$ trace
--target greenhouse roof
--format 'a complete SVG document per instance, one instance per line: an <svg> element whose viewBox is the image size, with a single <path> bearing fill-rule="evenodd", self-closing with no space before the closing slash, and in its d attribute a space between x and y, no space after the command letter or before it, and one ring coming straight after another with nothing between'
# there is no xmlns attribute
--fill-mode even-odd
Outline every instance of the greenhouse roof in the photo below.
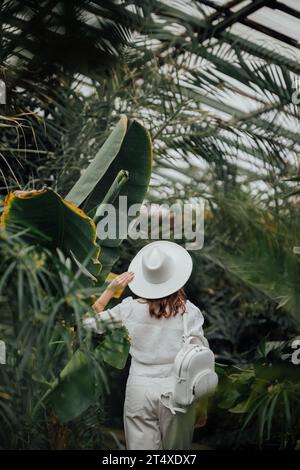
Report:
<svg viewBox="0 0 300 470"><path fill-rule="evenodd" d="M300 0L269 1L265 0L204 0L187 2L183 0L165 0L159 3L154 21L165 24L166 35L158 36L160 54L169 45L174 49L168 52L170 60L166 75L180 77L180 94L192 100L191 108L185 112L194 116L195 120L192 131L188 127L176 134L196 136L187 142L187 138L178 136L177 150L189 166L194 168L189 150L194 148L199 157L199 149L205 142L204 159L212 144L215 148L229 163L235 161L241 174L257 182L270 172L271 166L267 163L271 154L275 160L279 158L296 174L299 163L300 147L298 105L300 101ZM170 152L170 160L166 169L169 176L170 163L178 177L180 172L179 159ZM207 118L207 131L203 130L203 123ZM180 148L181 139L185 140ZM167 33L173 36L173 42Z"/></svg>
<svg viewBox="0 0 300 470"><path fill-rule="evenodd" d="M299 55L300 44L299 40L300 16L300 4L299 0L286 0L282 1L270 0L234 0L230 1L226 0L201 0L201 4L207 17L206 19L207 23L211 24L211 34L217 38L222 33L232 26L231 32L236 34L251 35L252 40L266 40L265 46L273 49L275 44L280 43L292 46L295 54Z"/></svg>

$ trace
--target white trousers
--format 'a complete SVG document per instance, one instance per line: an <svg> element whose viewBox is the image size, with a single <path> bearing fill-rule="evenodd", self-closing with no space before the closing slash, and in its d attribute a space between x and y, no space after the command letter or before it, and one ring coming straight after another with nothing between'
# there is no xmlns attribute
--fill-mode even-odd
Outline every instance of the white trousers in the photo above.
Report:
<svg viewBox="0 0 300 470"><path fill-rule="evenodd" d="M196 408L195 403L186 408L186 413L178 412L172 414L171 410L162 403L161 396L165 393L170 392L172 385L172 378L154 378L143 376L135 376L129 375L126 387L126 391L123 414L126 443L127 450L160 450L158 449L170 450L191 449L194 428L196 417Z"/></svg>

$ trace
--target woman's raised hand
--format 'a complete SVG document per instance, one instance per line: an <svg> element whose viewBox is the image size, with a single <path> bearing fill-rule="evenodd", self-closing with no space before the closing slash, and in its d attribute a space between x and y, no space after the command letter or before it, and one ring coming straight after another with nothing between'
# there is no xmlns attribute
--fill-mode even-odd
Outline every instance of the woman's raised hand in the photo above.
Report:
<svg viewBox="0 0 300 470"><path fill-rule="evenodd" d="M105 290L95 303L94 303L92 307L95 312L98 313L102 312L110 301L113 296L115 295L116 291L123 289L131 282L134 276L133 272L125 272L120 275L114 278L108 285Z"/></svg>
<svg viewBox="0 0 300 470"><path fill-rule="evenodd" d="M116 290L125 288L133 279L134 277L134 273L130 272L124 272L111 281L107 288L108 290L112 290L114 291Z"/></svg>

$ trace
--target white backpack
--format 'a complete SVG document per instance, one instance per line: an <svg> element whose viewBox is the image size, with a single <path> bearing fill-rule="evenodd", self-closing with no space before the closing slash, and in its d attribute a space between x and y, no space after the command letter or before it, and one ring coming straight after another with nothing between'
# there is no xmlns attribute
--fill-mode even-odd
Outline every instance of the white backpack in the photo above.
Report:
<svg viewBox="0 0 300 470"><path fill-rule="evenodd" d="M197 336L188 336L187 332L186 317L187 313L183 313L183 319L184 331L182 347L175 357L174 366L175 381L174 388L174 400L177 404L186 406L197 400L214 392L218 383L218 377L215 371L215 358L213 353L208 346L208 342L205 338L201 339Z"/></svg>

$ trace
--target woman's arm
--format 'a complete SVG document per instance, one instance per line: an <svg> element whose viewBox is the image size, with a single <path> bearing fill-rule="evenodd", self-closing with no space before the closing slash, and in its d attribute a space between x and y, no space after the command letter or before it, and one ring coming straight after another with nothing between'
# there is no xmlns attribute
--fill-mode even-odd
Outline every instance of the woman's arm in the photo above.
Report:
<svg viewBox="0 0 300 470"><path fill-rule="evenodd" d="M120 311L120 303L111 309L104 311L107 305L113 296L116 291L127 286L129 282L133 279L133 274L126 272L116 277L108 286L92 307L96 314L94 317L87 313L83 319L83 325L84 329L92 331L96 333L101 334L105 332L106 328L103 324L102 319L104 315L104 323L110 324L112 327L117 325L121 325L122 321ZM101 324L100 321L100 316L101 318Z"/></svg>
<svg viewBox="0 0 300 470"><path fill-rule="evenodd" d="M118 289L124 288L131 282L134 276L133 272L125 272L113 279L106 289L93 305L92 308L97 313L104 311L107 305L114 295L115 291L120 290Z"/></svg>

